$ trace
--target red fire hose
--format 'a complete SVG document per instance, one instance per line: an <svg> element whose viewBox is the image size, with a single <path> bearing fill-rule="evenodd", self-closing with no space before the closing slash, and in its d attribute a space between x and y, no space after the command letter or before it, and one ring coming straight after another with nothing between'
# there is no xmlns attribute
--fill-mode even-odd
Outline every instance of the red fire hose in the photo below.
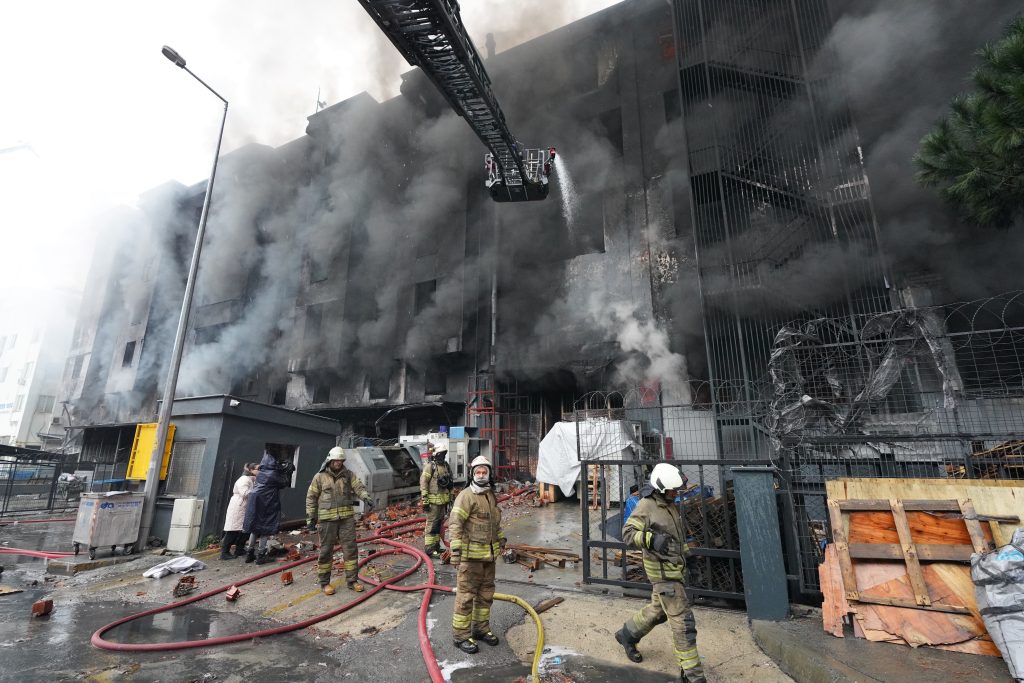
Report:
<svg viewBox="0 0 1024 683"><path fill-rule="evenodd" d="M58 559L73 555L70 551L66 552L62 551L43 551L5 547L0 547L0 555L18 555L37 558L48 559Z"/></svg>
<svg viewBox="0 0 1024 683"><path fill-rule="evenodd" d="M61 522L73 522L77 520L74 516L70 518L36 519L18 519L0 520L0 526L13 525L17 524L38 523Z"/></svg>
<svg viewBox="0 0 1024 683"><path fill-rule="evenodd" d="M315 560L315 556L282 565L234 583L166 605L130 615L101 627L92 635L91 643L98 648L116 651L167 651L219 645L299 630L341 614L364 601L384 589L408 592L424 590L418 617L419 642L422 655L433 683L445 683L430 642L426 624L426 618L434 589L452 592L452 588L436 584L436 574L432 563L424 552L407 544L385 537L398 529L426 521L423 516L380 527L375 535L356 540L360 543L374 542L389 545L396 549L378 551L359 561L358 566L362 567L372 560L384 555L407 554L415 559L413 566L388 579L381 581L360 577L373 586L369 591L340 607L315 617L291 624L246 633L199 640L164 643L118 643L102 638L105 633L125 623L200 601L226 591L232 586L241 586ZM413 574L423 565L427 566L428 583L414 586L400 586L395 584ZM527 487L498 498L500 502L527 492Z"/></svg>

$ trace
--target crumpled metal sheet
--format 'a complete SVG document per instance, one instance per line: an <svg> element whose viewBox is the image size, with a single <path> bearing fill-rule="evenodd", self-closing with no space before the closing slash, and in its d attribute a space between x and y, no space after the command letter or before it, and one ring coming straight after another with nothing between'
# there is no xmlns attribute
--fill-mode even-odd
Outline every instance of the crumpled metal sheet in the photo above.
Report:
<svg viewBox="0 0 1024 683"><path fill-rule="evenodd" d="M914 357L929 356L942 379L944 408L954 408L963 387L950 344L937 313L931 310L909 309L872 317L857 333L836 319L818 318L796 326L784 326L776 335L768 366L774 394L766 420L770 435L776 447L799 438L809 430L827 434L856 433L866 409L889 396L907 364Z"/></svg>

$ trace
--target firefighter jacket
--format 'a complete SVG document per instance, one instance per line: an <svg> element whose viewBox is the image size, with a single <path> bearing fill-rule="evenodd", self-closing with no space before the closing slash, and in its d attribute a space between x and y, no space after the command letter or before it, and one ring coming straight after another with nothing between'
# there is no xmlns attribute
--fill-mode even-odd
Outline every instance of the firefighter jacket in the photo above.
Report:
<svg viewBox="0 0 1024 683"><path fill-rule="evenodd" d="M314 476L306 495L306 512L308 519L316 518L322 521L327 521L352 517L354 513L353 506L357 498L370 502L370 497L364 485L354 473L345 468L334 474L329 467Z"/></svg>
<svg viewBox="0 0 1024 683"><path fill-rule="evenodd" d="M460 492L455 501L449 519L449 537L452 554L461 554L462 561L495 561L500 555L505 536L501 528L501 512L493 490L489 488L482 493L476 494L468 487Z"/></svg>
<svg viewBox="0 0 1024 683"><path fill-rule="evenodd" d="M685 567L685 557L689 550L685 540L682 520L677 506L658 492L653 492L638 503L623 528L623 541L628 545L641 549L645 571L650 582L654 583L662 581L683 581ZM664 554L657 553L650 547L655 534L666 534L669 538L668 548Z"/></svg>
<svg viewBox="0 0 1024 683"><path fill-rule="evenodd" d="M420 486L422 503L432 505L447 505L451 500L451 472L447 463L438 463L430 460L424 468L420 478ZM446 483L447 487L442 485Z"/></svg>

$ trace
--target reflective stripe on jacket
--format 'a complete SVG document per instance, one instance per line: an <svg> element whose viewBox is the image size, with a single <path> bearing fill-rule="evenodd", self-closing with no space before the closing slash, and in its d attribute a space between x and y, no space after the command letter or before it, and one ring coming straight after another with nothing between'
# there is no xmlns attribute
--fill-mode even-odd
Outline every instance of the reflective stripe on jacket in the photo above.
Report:
<svg viewBox="0 0 1024 683"><path fill-rule="evenodd" d="M685 557L689 550L684 540L683 524L677 506L659 493L655 492L649 496L642 498L633 511L623 528L623 541L627 544L642 550L644 568L650 583L671 580L683 581L685 572ZM656 553L649 547L656 533L667 534L670 540L666 554Z"/></svg>
<svg viewBox="0 0 1024 683"><path fill-rule="evenodd" d="M461 553L462 561L494 561L501 553L500 545L505 536L501 528L501 512L493 491L489 489L477 495L468 487L461 491L455 500L449 520L449 536L452 553Z"/></svg>
<svg viewBox="0 0 1024 683"><path fill-rule="evenodd" d="M451 490L439 488L438 481L443 476L451 476L449 466L445 463L438 463L431 461L425 466L420 478L421 502L425 504L435 505L447 505L451 500Z"/></svg>
<svg viewBox="0 0 1024 683"><path fill-rule="evenodd" d="M308 518L317 518L322 521L327 521L351 517L354 513L353 506L357 498L369 502L370 497L364 485L354 473L344 468L337 474L331 472L328 468L314 476L306 495L306 513Z"/></svg>

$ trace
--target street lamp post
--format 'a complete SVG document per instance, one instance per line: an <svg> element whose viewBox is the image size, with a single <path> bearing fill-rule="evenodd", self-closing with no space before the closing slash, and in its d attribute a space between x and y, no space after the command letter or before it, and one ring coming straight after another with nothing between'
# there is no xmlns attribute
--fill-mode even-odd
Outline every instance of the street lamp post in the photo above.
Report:
<svg viewBox="0 0 1024 683"><path fill-rule="evenodd" d="M165 57L188 73L224 103L224 108L212 167L205 193L204 200L182 303L158 419L156 438L145 481L143 514L137 544L140 549L147 545L155 514L155 506L165 445L168 433L173 403L183 350L184 343L201 253L228 108L228 101L186 67L186 61L172 48L164 46L161 51Z"/></svg>

